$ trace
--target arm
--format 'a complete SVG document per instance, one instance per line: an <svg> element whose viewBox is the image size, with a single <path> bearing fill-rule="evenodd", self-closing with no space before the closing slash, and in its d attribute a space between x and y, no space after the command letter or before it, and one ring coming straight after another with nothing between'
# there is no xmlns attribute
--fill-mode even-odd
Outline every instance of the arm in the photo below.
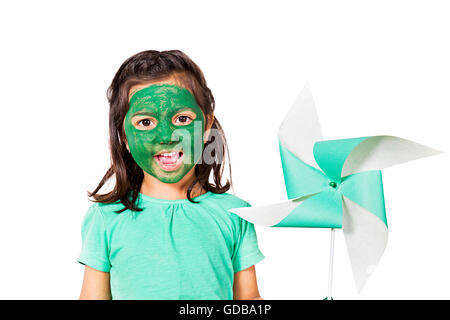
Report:
<svg viewBox="0 0 450 320"><path fill-rule="evenodd" d="M235 273L234 275L233 294L233 300L264 300L260 296L260 294L258 290L256 277L255 266L253 266Z"/></svg>
<svg viewBox="0 0 450 320"><path fill-rule="evenodd" d="M80 296L80 300L111 300L110 285L110 276L109 272L103 272L92 268L86 265L85 268L83 283L81 292Z"/></svg>

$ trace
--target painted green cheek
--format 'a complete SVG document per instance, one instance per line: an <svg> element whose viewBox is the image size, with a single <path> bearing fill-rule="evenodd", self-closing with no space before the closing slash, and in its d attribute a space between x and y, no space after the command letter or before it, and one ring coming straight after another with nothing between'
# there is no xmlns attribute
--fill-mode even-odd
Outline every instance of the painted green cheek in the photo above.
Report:
<svg viewBox="0 0 450 320"><path fill-rule="evenodd" d="M194 97L187 89L172 85L153 85L136 92L130 100L130 108L125 119L125 132L132 157L135 161L144 171L165 183L174 183L180 181L195 165L201 158L203 149L204 121L204 116ZM162 150L170 151L183 149L184 159L180 167L173 171L166 171L160 167L154 156ZM132 123L132 117L137 113L148 112L157 120L157 124L152 130L138 130ZM196 119L188 125L174 125L171 118L180 110L186 110L187 108L196 114Z"/></svg>

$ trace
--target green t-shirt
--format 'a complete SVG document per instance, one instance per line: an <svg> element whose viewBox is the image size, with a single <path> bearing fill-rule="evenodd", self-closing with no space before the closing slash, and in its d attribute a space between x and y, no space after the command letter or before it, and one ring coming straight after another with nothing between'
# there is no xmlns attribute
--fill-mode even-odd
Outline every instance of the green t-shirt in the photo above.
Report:
<svg viewBox="0 0 450 320"><path fill-rule="evenodd" d="M218 194L208 192L192 199L200 203L191 203L187 199L175 200L156 199L139 193L139 207L145 210L139 212L125 211L119 214L114 212L124 207L119 202L108 204L93 203L87 212L82 225L82 250L78 262L104 272L110 272L110 282L112 299L233 299L233 288L234 273L252 266L263 259L264 255L259 251L254 225L227 210L233 208L250 206L250 204L234 195L226 193Z"/></svg>

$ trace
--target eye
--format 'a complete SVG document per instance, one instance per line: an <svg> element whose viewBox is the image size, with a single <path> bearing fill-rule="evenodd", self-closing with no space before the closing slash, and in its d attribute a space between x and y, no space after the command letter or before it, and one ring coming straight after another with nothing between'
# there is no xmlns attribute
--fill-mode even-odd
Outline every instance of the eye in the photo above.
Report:
<svg viewBox="0 0 450 320"><path fill-rule="evenodd" d="M156 125L156 120L148 117L136 117L132 119L132 122L136 129L141 130L149 130L153 129Z"/></svg>
<svg viewBox="0 0 450 320"><path fill-rule="evenodd" d="M150 126L152 123L153 122L149 119L145 119L140 121L139 122L138 124L146 127Z"/></svg>
<svg viewBox="0 0 450 320"><path fill-rule="evenodd" d="M187 125L191 123L195 118L195 114L191 114L190 112L188 113L180 114L175 116L173 120L173 123L176 125Z"/></svg>
<svg viewBox="0 0 450 320"><path fill-rule="evenodd" d="M185 123L189 121L193 121L192 120L189 116L183 115L180 116L176 118L176 122L181 123Z"/></svg>

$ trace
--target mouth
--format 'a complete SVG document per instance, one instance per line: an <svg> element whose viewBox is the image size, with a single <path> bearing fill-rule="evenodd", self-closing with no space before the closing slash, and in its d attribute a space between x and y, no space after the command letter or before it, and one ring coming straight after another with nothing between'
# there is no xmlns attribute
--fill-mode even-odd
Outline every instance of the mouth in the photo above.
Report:
<svg viewBox="0 0 450 320"><path fill-rule="evenodd" d="M159 167L165 171L173 171L179 168L183 162L184 156L184 154L182 150L172 151L163 150L154 156L154 157Z"/></svg>

